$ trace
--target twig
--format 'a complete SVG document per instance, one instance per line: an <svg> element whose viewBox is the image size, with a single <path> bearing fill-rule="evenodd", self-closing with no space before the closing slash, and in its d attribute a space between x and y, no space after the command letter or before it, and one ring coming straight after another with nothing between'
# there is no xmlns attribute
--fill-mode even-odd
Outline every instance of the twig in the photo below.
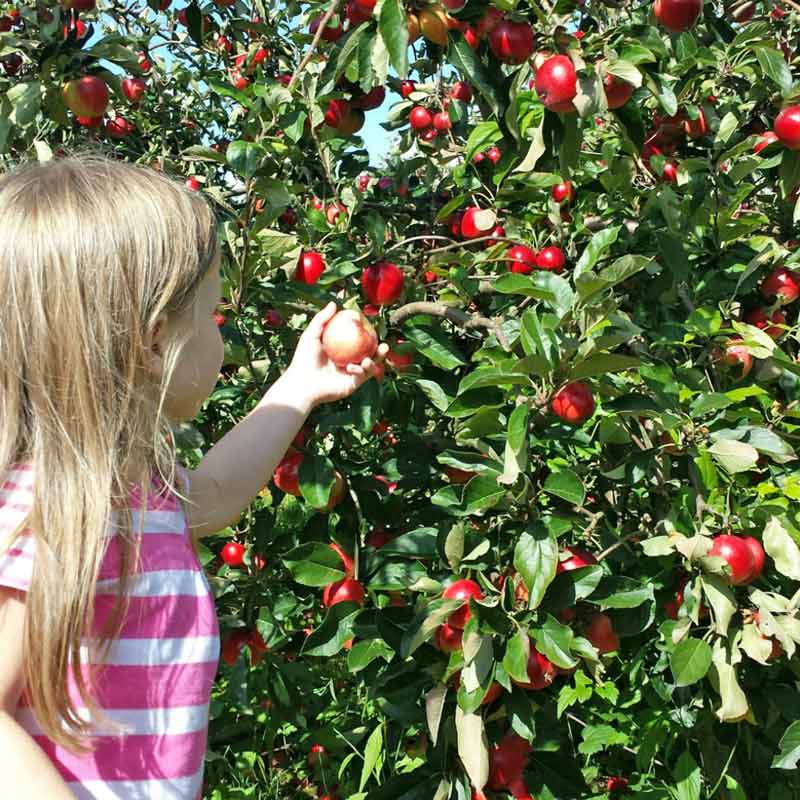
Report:
<svg viewBox="0 0 800 800"><path fill-rule="evenodd" d="M328 22L334 15L337 11L340 0L333 0L330 6L320 19L319 25L307 53L301 60L291 78L287 87L290 91L298 78L310 61L321 39Z"/></svg>
<svg viewBox="0 0 800 800"><path fill-rule="evenodd" d="M601 561L632 539L639 536L644 532L640 529L637 529L611 545L599 554L596 557L598 561Z"/></svg>
<svg viewBox="0 0 800 800"><path fill-rule="evenodd" d="M397 326L406 319L416 314L424 314L445 319L466 330L477 328L484 328L493 332L501 346L507 353L511 349L500 327L500 320L487 318L478 314L470 314L460 309L438 303L428 302L412 302L401 307L390 314L390 323Z"/></svg>

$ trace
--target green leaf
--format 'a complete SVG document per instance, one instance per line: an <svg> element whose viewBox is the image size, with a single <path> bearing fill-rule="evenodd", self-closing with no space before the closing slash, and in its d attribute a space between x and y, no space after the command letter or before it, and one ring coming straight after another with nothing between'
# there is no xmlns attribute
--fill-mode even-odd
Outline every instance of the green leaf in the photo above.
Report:
<svg viewBox="0 0 800 800"><path fill-rule="evenodd" d="M603 751L616 745L626 745L629 740L628 736L623 732L614 728L611 725L603 724L601 725L588 725L583 728L581 732L582 741L578 747L579 752L585 755L591 755Z"/></svg>
<svg viewBox="0 0 800 800"><path fill-rule="evenodd" d="M779 752L775 757L771 765L773 769L795 770L798 766L800 759L800 721L794 721L784 732L779 744Z"/></svg>
<svg viewBox="0 0 800 800"><path fill-rule="evenodd" d="M529 608L534 609L539 606L548 587L555 577L558 563L558 543L554 534L543 525L534 522L520 537L514 551L514 567L521 576L525 585L529 592Z"/></svg>
<svg viewBox="0 0 800 800"><path fill-rule="evenodd" d="M586 271L592 270L605 253L617 239L622 226L613 226L604 229L594 234L582 254L574 269L573 276L576 279Z"/></svg>
<svg viewBox="0 0 800 800"><path fill-rule="evenodd" d="M563 470L549 474L543 486L544 491L561 498L574 505L581 506L585 498L585 488L580 478L571 470Z"/></svg>
<svg viewBox="0 0 800 800"><path fill-rule="evenodd" d="M317 92L319 96L326 95L333 91L336 82L344 72L353 57L357 53L361 38L369 32L372 36L372 28L365 24L357 26L346 33L337 43L327 62L319 81Z"/></svg>
<svg viewBox="0 0 800 800"><path fill-rule="evenodd" d="M703 779L701 769L687 749L679 758L673 773L675 784L675 800L701 800Z"/></svg>
<svg viewBox="0 0 800 800"><path fill-rule="evenodd" d="M247 180L254 176L266 154L265 148L258 143L241 140L237 140L230 143L226 152L227 163L237 174Z"/></svg>
<svg viewBox="0 0 800 800"><path fill-rule="evenodd" d="M503 134L495 120L490 120L479 123L473 128L465 145L464 150L464 159L468 163L476 153L484 150L489 146L503 139ZM441 219L444 217L437 215L437 219Z"/></svg>
<svg viewBox="0 0 800 800"><path fill-rule="evenodd" d="M543 654L552 662L558 666L567 669L571 668L577 664L577 660L570 653L574 637L571 628L558 622L555 618L548 614L545 624L534 632L537 650Z"/></svg>
<svg viewBox="0 0 800 800"><path fill-rule="evenodd" d="M724 578L718 575L705 575L702 579L702 586L703 592L713 612L714 624L715 631L722 636L726 636L730 622L736 612L738 606L734 595Z"/></svg>
<svg viewBox="0 0 800 800"><path fill-rule="evenodd" d="M528 433L530 409L526 403L516 406L509 419L504 457L504 471L502 476L498 477L498 482L508 485L514 484L519 475L526 467L528 459Z"/></svg>
<svg viewBox="0 0 800 800"><path fill-rule="evenodd" d="M367 742L365 750L364 759L359 786L359 791L363 790L374 770L377 778L378 773L377 766L383 752L383 723L379 723L372 732Z"/></svg>
<svg viewBox="0 0 800 800"><path fill-rule="evenodd" d="M300 490L305 500L313 507L318 509L323 508L328 504L331 492L335 483L335 471L333 463L326 457L315 455L305 457L300 466L298 473Z"/></svg>
<svg viewBox="0 0 800 800"><path fill-rule="evenodd" d="M411 655L423 644L432 637L436 629L446 621L447 617L461 605L461 601L455 600L444 600L440 598L434 600L418 613L414 620L408 625L403 636L400 649L401 658L406 659Z"/></svg>
<svg viewBox="0 0 800 800"><path fill-rule="evenodd" d="M40 80L13 84L6 94L12 107L11 122L15 125L23 127L33 122L41 108L41 92L42 88Z"/></svg>
<svg viewBox="0 0 800 800"><path fill-rule="evenodd" d="M586 360L577 362L571 369L568 378L571 381L615 372L619 372L638 367L641 362L637 357L610 353L600 353L589 356Z"/></svg>
<svg viewBox="0 0 800 800"><path fill-rule="evenodd" d="M353 628L355 621L361 610L354 602L343 602L336 604L329 608L321 625L307 637L301 650L302 655L325 657L330 657L340 652L347 640L353 638Z"/></svg>
<svg viewBox="0 0 800 800"><path fill-rule="evenodd" d="M406 336L415 346L417 350L435 365L446 370L452 370L468 363L451 339L440 330L428 326L416 325L408 322L405 327Z"/></svg>
<svg viewBox="0 0 800 800"><path fill-rule="evenodd" d="M644 585L634 579L620 576L606 576L592 595L593 601L605 607L625 609L637 607L654 598L652 584Z"/></svg>
<svg viewBox="0 0 800 800"><path fill-rule="evenodd" d="M783 95L787 95L792 86L792 77L789 68L784 59L782 53L777 50L763 46L758 46L755 50L758 60L765 74L778 85Z"/></svg>
<svg viewBox="0 0 800 800"><path fill-rule="evenodd" d="M394 654L393 649L381 639L369 639L356 642L348 654L347 662L349 671L353 673L359 672L368 666L377 659L381 658L388 663L390 662Z"/></svg>
<svg viewBox="0 0 800 800"><path fill-rule="evenodd" d="M722 467L731 473L747 472L755 467L759 457L758 452L752 445L729 439L720 439L707 450Z"/></svg>
<svg viewBox="0 0 800 800"><path fill-rule="evenodd" d="M738 681L733 655L728 650L722 641L718 640L715 644L713 655L713 669L711 675L711 679L720 695L722 703L715 713L721 722L733 722L742 719L749 711L749 704L747 698Z"/></svg>
<svg viewBox="0 0 800 800"><path fill-rule="evenodd" d="M459 396L473 389L495 386L507 386L518 385L529 386L531 382L528 373L506 372L493 367L478 367L461 381L457 392Z"/></svg>
<svg viewBox="0 0 800 800"><path fill-rule="evenodd" d="M796 581L800 581L800 548L797 543L777 518L772 516L766 526L763 533L763 545L766 552L774 561L776 570L782 575Z"/></svg>
<svg viewBox="0 0 800 800"><path fill-rule="evenodd" d="M671 655L670 664L677 686L689 686L702 679L706 674L712 663L712 649L704 640L689 638L680 642Z"/></svg>
<svg viewBox="0 0 800 800"><path fill-rule="evenodd" d="M306 586L321 587L344 578L345 574L340 556L327 544L316 542L311 542L299 546L288 552L283 558L283 562L295 581Z"/></svg>
<svg viewBox="0 0 800 800"><path fill-rule="evenodd" d="M462 35L459 33L450 37L449 58L453 67L462 73L465 79L477 89L491 109L495 116L501 116L502 112L497 95L484 66Z"/></svg>
<svg viewBox="0 0 800 800"><path fill-rule="evenodd" d="M475 712L464 712L459 705L455 708L455 722L458 753L465 770L474 787L485 787L489 772L489 760L488 743L484 727L482 714Z"/></svg>
<svg viewBox="0 0 800 800"><path fill-rule="evenodd" d="M609 266L597 274L586 272L575 281L580 299L584 302L596 294L619 284L648 266L652 262L651 258L639 255L627 255L618 259Z"/></svg>
<svg viewBox="0 0 800 800"><path fill-rule="evenodd" d="M503 661L503 667L508 675L513 679L522 682L528 682L527 665L530 645L528 636L522 630L518 630L508 641Z"/></svg>
<svg viewBox="0 0 800 800"><path fill-rule="evenodd" d="M390 57L391 63L398 75L406 75L408 71L408 35L407 20L404 5L400 0L383 0L379 19L378 28Z"/></svg>

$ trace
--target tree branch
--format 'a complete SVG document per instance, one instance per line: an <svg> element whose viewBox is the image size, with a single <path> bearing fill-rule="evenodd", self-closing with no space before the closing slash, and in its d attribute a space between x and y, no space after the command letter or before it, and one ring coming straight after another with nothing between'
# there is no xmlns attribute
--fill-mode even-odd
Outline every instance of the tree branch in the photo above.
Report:
<svg viewBox="0 0 800 800"><path fill-rule="evenodd" d="M406 319L416 314L423 314L446 319L452 323L466 330L477 328L484 328L493 332L501 346L508 353L511 349L502 331L500 319L495 318L491 319L478 314L470 314L460 309L433 302L411 302L397 309L390 316L390 323L397 326Z"/></svg>
<svg viewBox="0 0 800 800"><path fill-rule="evenodd" d="M330 6L320 19L319 25L313 39L309 49L298 65L291 78L287 87L290 91L298 78L310 61L321 39L328 22L336 13L340 0L333 0Z"/></svg>

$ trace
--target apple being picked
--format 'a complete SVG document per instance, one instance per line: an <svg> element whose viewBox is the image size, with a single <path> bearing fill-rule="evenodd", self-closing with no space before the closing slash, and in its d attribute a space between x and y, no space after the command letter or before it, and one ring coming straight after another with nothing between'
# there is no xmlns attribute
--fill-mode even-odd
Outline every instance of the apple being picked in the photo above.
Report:
<svg viewBox="0 0 800 800"><path fill-rule="evenodd" d="M364 359L373 356L378 346L378 339L375 329L366 317L359 311L344 309L337 312L326 324L323 330L322 339L323 349L334 364L341 367L351 364L360 364Z"/></svg>
<svg viewBox="0 0 800 800"><path fill-rule="evenodd" d="M496 215L492 210L470 207L465 210L461 218L460 227L461 236L465 239L477 238L489 234L494 229L496 222Z"/></svg>

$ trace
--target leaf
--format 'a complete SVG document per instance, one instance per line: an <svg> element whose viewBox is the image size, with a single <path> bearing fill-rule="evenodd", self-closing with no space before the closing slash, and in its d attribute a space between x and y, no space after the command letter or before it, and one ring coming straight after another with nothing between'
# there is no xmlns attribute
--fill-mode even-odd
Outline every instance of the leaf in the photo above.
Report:
<svg viewBox="0 0 800 800"><path fill-rule="evenodd" d="M372 732L368 740L365 748L364 761L361 774L359 786L359 791L363 790L377 764L380 757L383 751L383 724L379 723Z"/></svg>
<svg viewBox="0 0 800 800"><path fill-rule="evenodd" d="M325 586L333 582L341 580L345 577L343 566L340 556L327 544L319 542L311 542L299 546L288 552L282 559L284 564L296 582L306 586L317 587Z"/></svg>
<svg viewBox="0 0 800 800"><path fill-rule="evenodd" d="M302 655L328 657L338 654L342 649L346 641L353 638L353 628L355 621L362 609L350 601L336 604L329 608L321 625L306 638L301 650Z"/></svg>
<svg viewBox="0 0 800 800"><path fill-rule="evenodd" d="M738 608L734 594L723 577L716 575L705 575L701 580L703 592L713 612L714 624L715 631L722 636L726 635L732 618Z"/></svg>
<svg viewBox="0 0 800 800"><path fill-rule="evenodd" d="M492 120L479 123L473 128L465 145L464 150L464 156L465 162L469 162L476 153L484 150L489 146L503 139L503 134L497 122ZM444 217L437 214L437 220L441 221ZM453 210L452 208L447 215Z"/></svg>
<svg viewBox="0 0 800 800"><path fill-rule="evenodd" d="M745 717L749 711L749 706L747 698L738 682L735 668L730 661L729 654L720 641L716 643L713 654L714 682L722 701L716 712L717 717L723 722L735 722Z"/></svg>
<svg viewBox="0 0 800 800"><path fill-rule="evenodd" d="M522 682L528 682L527 666L530 644L528 636L522 630L518 630L508 641L502 664L507 674L513 679Z"/></svg>
<svg viewBox="0 0 800 800"><path fill-rule="evenodd" d="M792 86L792 76L788 66L782 54L778 50L763 46L759 46L754 49L759 62L765 74L777 84L784 96L788 93Z"/></svg>
<svg viewBox="0 0 800 800"><path fill-rule="evenodd" d="M678 760L673 773L675 784L675 800L701 800L702 785L703 781L702 773L700 768L688 750L685 750Z"/></svg>
<svg viewBox="0 0 800 800"><path fill-rule="evenodd" d="M496 117L501 116L501 108L496 92L489 79L484 66L462 35L450 37L449 58L453 67L462 73L465 79L475 87L490 107Z"/></svg>
<svg viewBox="0 0 800 800"><path fill-rule="evenodd" d="M489 770L489 763L488 744L481 714L473 712L467 713L462 710L459 705L455 708L455 721L459 756L466 772L474 787L479 790L483 789L488 778Z"/></svg>
<svg viewBox="0 0 800 800"><path fill-rule="evenodd" d="M800 548L797 543L783 526L777 518L772 516L766 526L763 533L763 545L766 552L775 562L775 567L779 573L793 580L800 580Z"/></svg>
<svg viewBox="0 0 800 800"><path fill-rule="evenodd" d="M548 587L555 577L558 563L558 543L554 534L543 525L534 523L520 537L514 551L514 567L521 576L525 585L529 592L529 608L534 609L539 606Z"/></svg>
<svg viewBox="0 0 800 800"><path fill-rule="evenodd" d="M734 440L720 439L711 446L708 451L720 465L730 473L746 472L754 468L758 460L758 451L751 445Z"/></svg>
<svg viewBox="0 0 800 800"><path fill-rule="evenodd" d="M649 584L643 585L634 579L620 576L605 576L592 596L594 602L609 608L636 608L649 600L653 601L653 587Z"/></svg>
<svg viewBox="0 0 800 800"><path fill-rule="evenodd" d="M702 679L706 674L712 662L712 649L705 641L691 638L681 641L670 656L670 664L677 686L689 686Z"/></svg>
<svg viewBox="0 0 800 800"><path fill-rule="evenodd" d="M775 757L772 763L772 768L777 769L793 770L796 769L800 760L800 721L794 721L784 732L779 743L779 752Z"/></svg>
<svg viewBox="0 0 800 800"><path fill-rule="evenodd" d="M598 353L590 356L584 360L576 363L571 369L568 377L570 381L632 369L640 366L640 360L635 357L620 354L608 353Z"/></svg>
<svg viewBox="0 0 800 800"><path fill-rule="evenodd" d="M544 116L543 114L538 126L528 129L532 132L531 141L528 151L520 163L513 170L514 173L528 173L533 170L541 157L546 151L543 134L544 122Z"/></svg>
<svg viewBox="0 0 800 800"><path fill-rule="evenodd" d="M15 125L23 127L33 122L41 108L41 93L42 87L40 81L31 81L13 84L8 90L6 95L12 107L12 112L10 116L11 122Z"/></svg>
<svg viewBox="0 0 800 800"><path fill-rule="evenodd" d="M575 279L587 271L592 270L605 253L617 239L622 226L613 226L604 229L594 234L581 255L575 267L573 275Z"/></svg>
<svg viewBox="0 0 800 800"><path fill-rule="evenodd" d="M298 472L299 486L303 497L313 508L322 509L328 504L336 479L334 466L331 460L324 456L314 455L303 459Z"/></svg>
<svg viewBox="0 0 800 800"><path fill-rule="evenodd" d="M462 603L457 600L447 600L439 599L433 601L419 613L406 629L401 642L400 651L401 658L406 659L431 637L435 631Z"/></svg>
<svg viewBox="0 0 800 800"><path fill-rule="evenodd" d="M381 658L388 663L390 662L394 654L394 650L382 639L367 639L356 642L348 654L347 662L349 671L353 673L359 672L368 666L377 659Z"/></svg>
<svg viewBox="0 0 800 800"><path fill-rule="evenodd" d="M447 691L447 686L443 684L437 684L426 694L426 717L432 745L435 746L437 741L440 724L444 708Z"/></svg>
<svg viewBox="0 0 800 800"><path fill-rule="evenodd" d="M581 732L582 741L577 750L584 755L592 755L596 753L601 752L615 745L626 745L630 738L623 732L614 728L610 725L602 724L604 725L588 725L583 728Z"/></svg>
<svg viewBox="0 0 800 800"><path fill-rule="evenodd" d="M534 632L537 650L542 653L551 661L558 666L567 669L571 668L577 664L577 660L570 654L574 636L571 628L558 622L553 616L548 614L544 625Z"/></svg>
<svg viewBox="0 0 800 800"><path fill-rule="evenodd" d="M572 470L562 470L550 474L545 481L543 488L544 491L561 498L574 505L581 506L585 498L585 489L581 480Z"/></svg>
<svg viewBox="0 0 800 800"><path fill-rule="evenodd" d="M449 337L439 330L431 327L407 323L405 327L406 336L415 346L417 350L435 365L446 370L451 370L466 364L466 360Z"/></svg>
<svg viewBox="0 0 800 800"><path fill-rule="evenodd" d="M509 419L504 457L504 473L496 479L503 485L512 485L527 465L528 457L528 423L531 408L526 404L521 404L515 408Z"/></svg>
<svg viewBox="0 0 800 800"><path fill-rule="evenodd" d="M404 4L399 0L383 0L378 25L379 32L383 40L390 57L391 63L398 75L406 75L408 71L408 31L406 14Z"/></svg>
<svg viewBox="0 0 800 800"><path fill-rule="evenodd" d="M267 154L264 147L258 143L241 140L237 140L230 143L226 152L227 163L233 170L246 180L252 178L260 166L261 162Z"/></svg>

